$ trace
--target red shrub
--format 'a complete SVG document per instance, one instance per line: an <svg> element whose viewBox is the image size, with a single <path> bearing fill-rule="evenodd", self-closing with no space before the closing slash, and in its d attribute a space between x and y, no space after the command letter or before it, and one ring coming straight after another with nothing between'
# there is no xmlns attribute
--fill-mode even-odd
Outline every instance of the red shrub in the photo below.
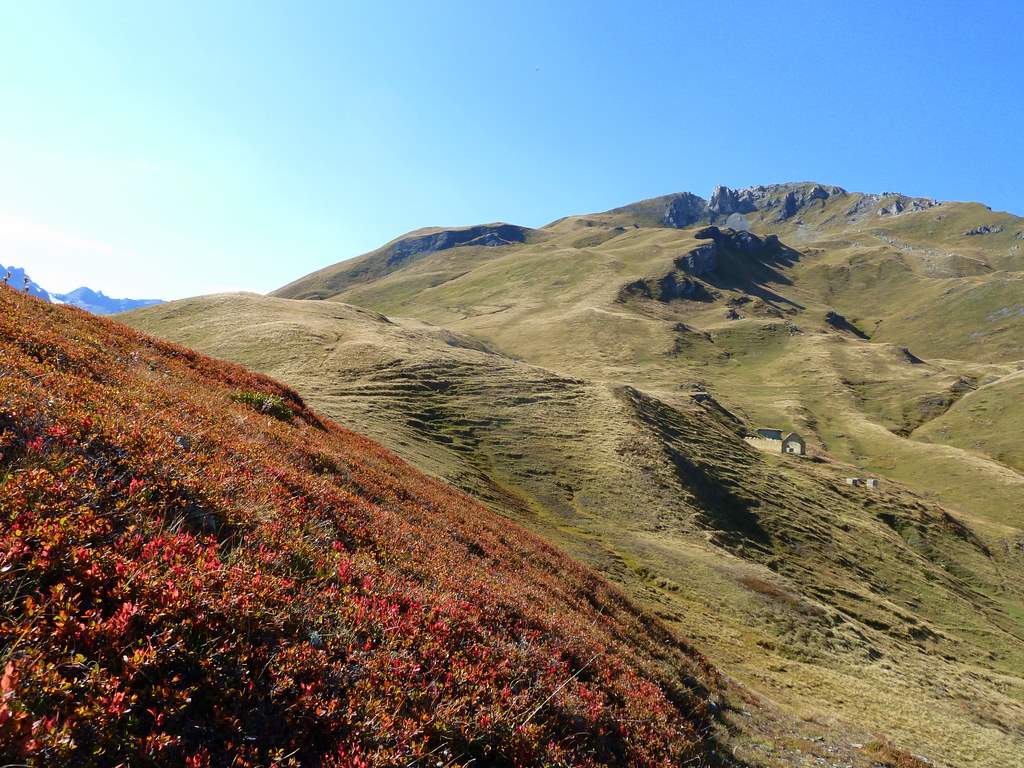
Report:
<svg viewBox="0 0 1024 768"><path fill-rule="evenodd" d="M111 321L38 301L0 288L0 744L0 762L35 765L346 766L475 765L697 765L714 763L704 692L696 678L714 679L707 665L589 571L437 481L418 473L367 439L320 419L289 389L259 375L144 336ZM230 399L240 390L280 397L294 416L280 421Z"/></svg>

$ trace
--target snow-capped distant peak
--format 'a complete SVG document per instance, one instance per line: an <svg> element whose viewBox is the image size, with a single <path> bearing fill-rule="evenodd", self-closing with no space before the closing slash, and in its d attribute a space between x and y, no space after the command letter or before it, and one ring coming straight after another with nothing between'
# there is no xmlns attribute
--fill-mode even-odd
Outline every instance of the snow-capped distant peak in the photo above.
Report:
<svg viewBox="0 0 1024 768"><path fill-rule="evenodd" d="M7 284L17 290L24 290L30 294L50 303L71 305L93 313L103 315L129 311L135 309L161 303L159 299L117 299L108 297L101 291L96 291L87 287L81 287L65 294L51 294L29 278L22 267L5 267L0 264L0 279L6 279Z"/></svg>

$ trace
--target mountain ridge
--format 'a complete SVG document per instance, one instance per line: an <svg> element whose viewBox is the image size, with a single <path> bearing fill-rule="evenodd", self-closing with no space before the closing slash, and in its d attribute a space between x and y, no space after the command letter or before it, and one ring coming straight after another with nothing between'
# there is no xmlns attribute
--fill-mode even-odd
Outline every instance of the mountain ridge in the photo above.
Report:
<svg viewBox="0 0 1024 768"><path fill-rule="evenodd" d="M684 229L703 224L726 224L731 215L737 227L746 228L751 224L782 225L799 220L801 212L813 210L829 202L844 201L843 214L848 223L894 218L943 206L978 206L991 213L991 209L976 203L945 202L925 197L915 197L893 192L871 193L850 192L839 186L809 181L733 188L719 184L707 199L691 192L671 193L639 201L598 213L568 215L537 229L507 224L422 228L399 236L377 249L333 264L272 291L270 295L288 298L326 298L357 283L382 277L392 270L374 267L374 263L389 258L394 249L421 243L425 236L451 239L441 247L425 245L416 254L424 255L448 248L471 245L467 241L458 242L458 235L470 231L484 232L499 227L508 227L520 232L519 236L494 245L521 243L528 237L542 238L544 233L575 221L593 225L666 227ZM1007 230L1006 225L998 222L990 225L982 224L975 228L974 235L997 235ZM1018 224L1010 235L1024 241L1024 220L1009 214L997 214L1011 219ZM743 219L748 214L756 214L752 223Z"/></svg>

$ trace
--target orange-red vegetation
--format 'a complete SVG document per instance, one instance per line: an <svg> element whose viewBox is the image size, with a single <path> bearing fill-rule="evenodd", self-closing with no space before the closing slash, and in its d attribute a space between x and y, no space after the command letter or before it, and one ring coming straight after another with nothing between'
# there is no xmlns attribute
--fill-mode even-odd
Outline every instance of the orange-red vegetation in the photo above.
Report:
<svg viewBox="0 0 1024 768"><path fill-rule="evenodd" d="M294 392L262 376L141 335L109 320L39 301L0 287L0 765L348 766L715 765L705 685L715 685L707 664L590 571L443 484L418 473L376 444L314 415Z"/></svg>

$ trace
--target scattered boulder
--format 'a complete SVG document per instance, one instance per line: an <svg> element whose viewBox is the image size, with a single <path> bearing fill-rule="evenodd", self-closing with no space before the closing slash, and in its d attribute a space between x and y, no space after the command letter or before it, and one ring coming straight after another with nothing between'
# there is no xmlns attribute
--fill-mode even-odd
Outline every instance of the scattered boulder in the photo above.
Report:
<svg viewBox="0 0 1024 768"><path fill-rule="evenodd" d="M897 215L903 212L904 208L901 200L897 199L889 206L880 208L878 212L878 216Z"/></svg>
<svg viewBox="0 0 1024 768"><path fill-rule="evenodd" d="M884 193L878 196L865 196L865 200L869 199L875 201L882 199L895 198L888 206L884 206L878 209L877 213L878 217L897 215L906 212L920 212L941 205L941 202L928 198L912 198L896 193Z"/></svg>
<svg viewBox="0 0 1024 768"><path fill-rule="evenodd" d="M1004 226L997 224L993 225L980 225L964 232L964 236L977 236L1000 233L1004 231ZM1019 238L1021 233L1017 233Z"/></svg>

